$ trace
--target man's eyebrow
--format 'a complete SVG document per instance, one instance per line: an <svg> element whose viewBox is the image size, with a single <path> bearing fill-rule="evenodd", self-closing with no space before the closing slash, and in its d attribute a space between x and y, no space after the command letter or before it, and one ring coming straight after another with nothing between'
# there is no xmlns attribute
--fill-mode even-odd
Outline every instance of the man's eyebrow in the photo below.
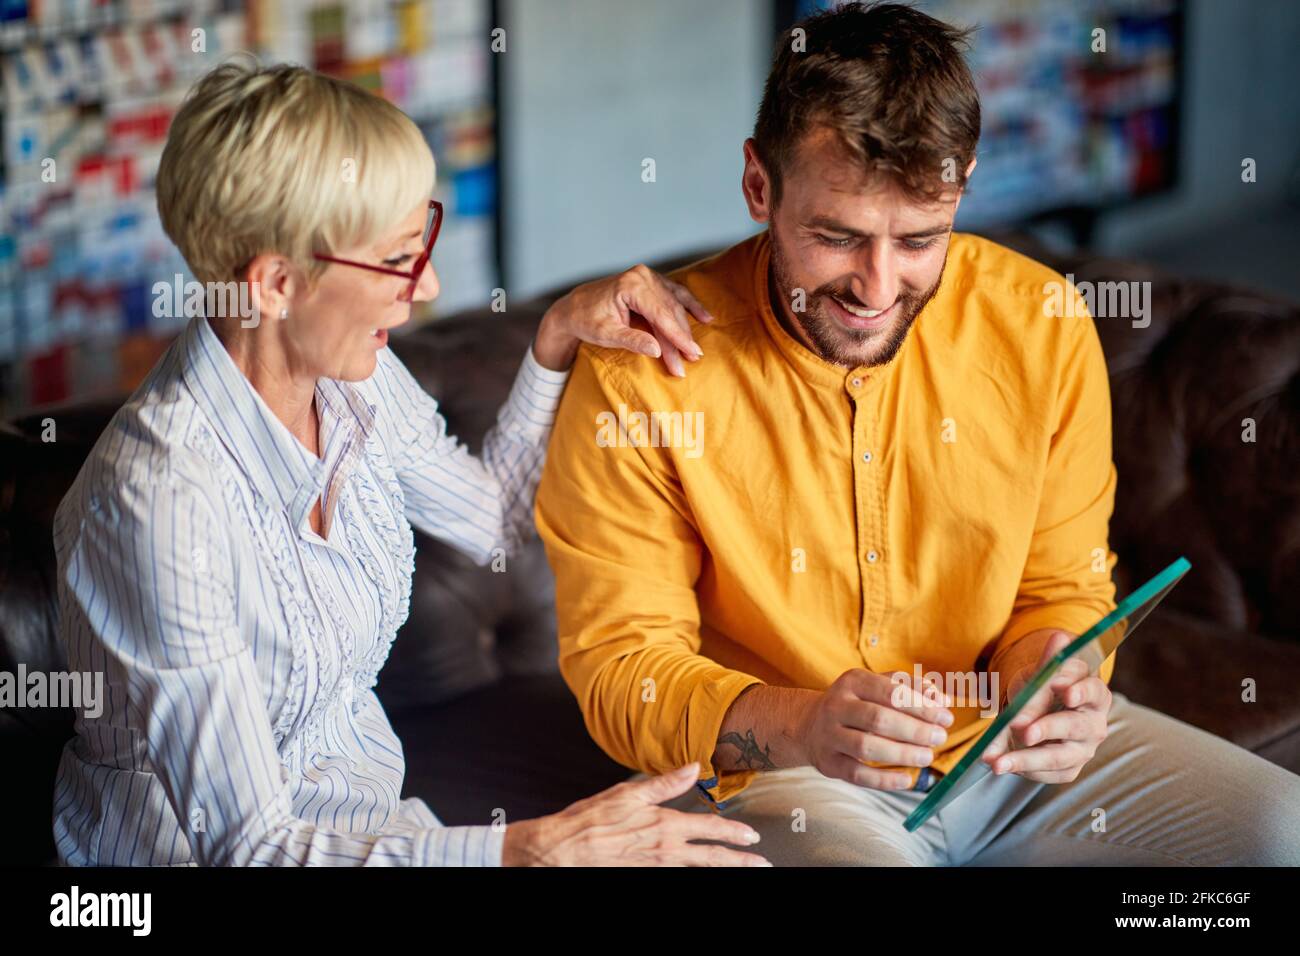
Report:
<svg viewBox="0 0 1300 956"><path fill-rule="evenodd" d="M870 238L871 234L845 225L828 216L815 216L806 224L812 227L825 229L846 235L864 238ZM944 223L917 230L895 237L906 240L921 239L946 234L950 229L950 224Z"/></svg>

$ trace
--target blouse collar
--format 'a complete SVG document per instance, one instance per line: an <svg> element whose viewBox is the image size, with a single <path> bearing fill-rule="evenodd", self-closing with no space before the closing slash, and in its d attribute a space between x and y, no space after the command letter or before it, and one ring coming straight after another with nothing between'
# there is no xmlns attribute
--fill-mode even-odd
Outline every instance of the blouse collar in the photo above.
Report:
<svg viewBox="0 0 1300 956"><path fill-rule="evenodd" d="M300 526L325 488L326 481L345 442L331 440L324 446L324 459L313 456L270 409L233 360L205 317L201 315L193 317L182 336L182 377L211 420L216 433L257 492L289 513L295 527ZM353 420L366 440L374 428L375 410L351 384L324 378L317 381L316 395L322 435L339 436L344 430L332 427L332 419Z"/></svg>

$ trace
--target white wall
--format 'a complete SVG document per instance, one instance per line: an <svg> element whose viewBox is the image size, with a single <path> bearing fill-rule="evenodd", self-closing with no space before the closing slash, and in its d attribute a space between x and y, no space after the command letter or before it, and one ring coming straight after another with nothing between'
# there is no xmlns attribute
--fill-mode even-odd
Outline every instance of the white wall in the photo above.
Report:
<svg viewBox="0 0 1300 956"><path fill-rule="evenodd" d="M749 219L740 191L741 145L752 129L772 46L771 0L502 0L502 19L508 33L502 78L506 234L503 238L510 297L531 294L556 284L705 246L734 242L758 228ZM657 182L642 182L642 160L655 159Z"/></svg>
<svg viewBox="0 0 1300 956"><path fill-rule="evenodd" d="M1218 222L1256 215L1271 215L1290 190L1295 190L1296 163L1300 162L1300 4L1293 0L1253 0L1247 3L1218 0L1192 0L1187 4L1186 75L1179 191L1103 219L1097 246L1119 253L1138 252L1214 226ZM1257 160L1257 182L1241 183L1242 160L1247 157Z"/></svg>
<svg viewBox="0 0 1300 956"><path fill-rule="evenodd" d="M770 60L772 0L500 0L509 43L503 62L503 135L509 294L513 296L643 261L737 240L758 228L748 218L740 193L741 143L750 132ZM1300 0L1189 0L1181 186L1177 193L1104 216L1095 245L1116 254L1136 253L1235 217L1273 214L1294 182L1300 134ZM1259 182L1241 184L1241 159L1257 159ZM641 183L641 161L647 156L657 160L657 183Z"/></svg>

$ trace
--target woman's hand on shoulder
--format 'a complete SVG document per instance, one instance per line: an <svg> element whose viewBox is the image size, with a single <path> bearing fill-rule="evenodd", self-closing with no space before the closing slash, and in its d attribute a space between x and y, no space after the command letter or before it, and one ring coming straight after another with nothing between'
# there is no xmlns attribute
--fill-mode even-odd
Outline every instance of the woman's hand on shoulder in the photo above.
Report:
<svg viewBox="0 0 1300 956"><path fill-rule="evenodd" d="M672 375L685 377L684 358L693 362L703 355L691 334L688 315L708 324L714 318L688 289L641 264L619 274L580 285L555 302L545 313L533 345L534 357L544 367L558 371L570 368L580 342L626 350L661 358Z"/></svg>

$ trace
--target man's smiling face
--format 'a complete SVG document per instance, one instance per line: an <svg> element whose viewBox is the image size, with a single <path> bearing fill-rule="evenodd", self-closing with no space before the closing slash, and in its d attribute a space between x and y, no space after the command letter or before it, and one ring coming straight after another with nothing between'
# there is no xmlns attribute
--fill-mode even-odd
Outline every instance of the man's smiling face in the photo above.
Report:
<svg viewBox="0 0 1300 956"><path fill-rule="evenodd" d="M917 316L937 291L945 266L952 224L961 197L956 187L938 201L928 202L905 195L886 177L867 174L830 129L816 128L805 137L782 175L782 196L773 208L771 182L749 141L745 146L744 189L753 219L770 224L774 307L808 347L826 361L846 367L886 364L896 355Z"/></svg>

